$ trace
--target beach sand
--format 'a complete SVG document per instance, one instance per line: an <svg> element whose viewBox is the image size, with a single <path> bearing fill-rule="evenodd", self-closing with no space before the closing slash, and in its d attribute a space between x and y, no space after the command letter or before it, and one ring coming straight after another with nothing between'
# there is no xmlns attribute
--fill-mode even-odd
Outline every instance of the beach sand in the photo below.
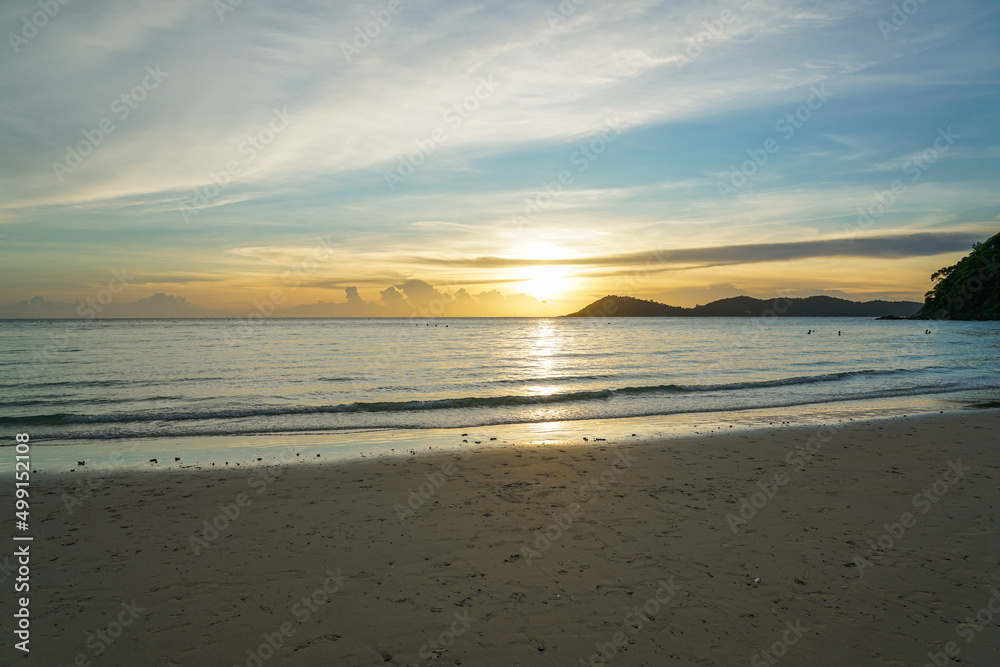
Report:
<svg viewBox="0 0 1000 667"><path fill-rule="evenodd" d="M636 665L944 665L949 647L965 665L1000 665L1000 550L1000 411L992 410L810 427L788 427L637 444L621 441L494 447L448 454L350 463L96 475L81 492L76 473L35 475L32 480L31 655L15 651L8 621L4 622L2 663L44 665L559 665L601 664ZM4 583L4 619L13 614L12 573ZM2 507L13 507L9 474L2 484ZM978 613L982 624L959 625Z"/></svg>

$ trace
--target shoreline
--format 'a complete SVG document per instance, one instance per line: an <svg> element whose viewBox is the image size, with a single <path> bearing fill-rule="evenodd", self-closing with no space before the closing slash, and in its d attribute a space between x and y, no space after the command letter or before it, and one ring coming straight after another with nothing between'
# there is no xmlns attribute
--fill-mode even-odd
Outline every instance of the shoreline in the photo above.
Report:
<svg viewBox="0 0 1000 667"><path fill-rule="evenodd" d="M868 421L924 414L957 413L1000 407L1000 403L978 392L899 396L878 400L846 400L784 406L642 416L499 424L461 427L381 429L247 435L134 438L71 441L59 444L36 440L37 452L45 452L32 463L38 472L48 473L172 469L190 470L265 465L312 460L343 462L408 456L410 452L432 454L491 444L582 443L597 436L643 442L692 437L726 430L755 431L779 424L807 427L829 421ZM0 475L14 470L12 460L0 459ZM80 460L86 461L86 468L75 465Z"/></svg>
<svg viewBox="0 0 1000 667"><path fill-rule="evenodd" d="M1000 657L1000 628L989 624L977 633L959 623L990 603L990 589L1000 586L996 508L1000 475L1000 409L816 426L772 428L638 443L520 444L408 457L298 466L110 473L69 511L57 483L74 483L73 473L33 477L33 661L69 665L79 655L101 664L130 664L133 655L156 656L155 665L379 664L554 665L601 664L600 646L615 664L770 664L761 651L787 654L787 664L922 664L953 642L965 664L994 664ZM98 657L94 639L100 629L111 640ZM9 634L4 637L4 663L22 663L10 650ZM912 500L926 489L938 500ZM0 495L10 504L9 484Z"/></svg>

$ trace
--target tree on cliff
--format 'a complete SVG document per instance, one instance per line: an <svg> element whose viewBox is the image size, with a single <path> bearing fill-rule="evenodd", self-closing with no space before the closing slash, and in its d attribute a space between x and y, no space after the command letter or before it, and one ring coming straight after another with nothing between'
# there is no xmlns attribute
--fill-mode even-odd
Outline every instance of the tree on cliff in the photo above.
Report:
<svg viewBox="0 0 1000 667"><path fill-rule="evenodd" d="M942 268L930 277L936 284L925 296L925 303L920 312L915 315L914 319L991 320L1000 319L1000 233L983 242L975 244L971 253L954 265Z"/></svg>

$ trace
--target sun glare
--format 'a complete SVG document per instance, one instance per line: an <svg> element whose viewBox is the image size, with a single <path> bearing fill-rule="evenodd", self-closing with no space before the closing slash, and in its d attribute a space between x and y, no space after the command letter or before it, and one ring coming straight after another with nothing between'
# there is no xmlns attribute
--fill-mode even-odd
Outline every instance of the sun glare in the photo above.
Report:
<svg viewBox="0 0 1000 667"><path fill-rule="evenodd" d="M529 295L544 301L562 298L576 287L576 280L571 267L559 265L540 265L517 268L514 278L519 281L519 289ZM548 244L538 243L518 250L511 255L523 259L546 260L556 260L570 257L569 250Z"/></svg>

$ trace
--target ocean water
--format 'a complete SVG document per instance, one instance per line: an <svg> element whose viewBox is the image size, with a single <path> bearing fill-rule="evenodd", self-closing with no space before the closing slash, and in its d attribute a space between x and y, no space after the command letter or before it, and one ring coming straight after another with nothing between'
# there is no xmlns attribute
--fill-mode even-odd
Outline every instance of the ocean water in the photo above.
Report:
<svg viewBox="0 0 1000 667"><path fill-rule="evenodd" d="M793 413L843 405L904 406L911 411L1000 399L1000 323L879 321L858 318L788 319L739 318L562 318L558 319L271 319L251 323L244 320L41 320L0 321L0 443L11 445L13 433L28 432L36 446L142 447L146 443L239 442L252 438L334 443L379 434L382 442L399 435L433 429L489 427L502 434L525 425L597 420L689 418L700 424L746 411Z"/></svg>

